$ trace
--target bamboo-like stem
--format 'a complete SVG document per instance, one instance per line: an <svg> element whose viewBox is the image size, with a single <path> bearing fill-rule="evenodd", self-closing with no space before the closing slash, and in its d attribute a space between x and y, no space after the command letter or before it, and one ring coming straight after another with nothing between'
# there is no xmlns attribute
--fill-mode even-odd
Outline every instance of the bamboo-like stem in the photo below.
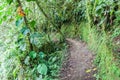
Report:
<svg viewBox="0 0 120 80"><path fill-rule="evenodd" d="M28 27L27 21L28 23L26 16L22 17L24 18L25 25ZM20 0L17 0L19 6L22 8L22 4L21 4Z"/></svg>
<svg viewBox="0 0 120 80"><path fill-rule="evenodd" d="M31 32L31 28L27 26L29 26L28 23L26 16L22 17L24 18L24 21L27 28L30 29ZM30 47L30 51L34 50L33 49L33 46L30 42L30 34L28 34L28 39ZM17 0L19 6L22 8L22 5L20 0Z"/></svg>

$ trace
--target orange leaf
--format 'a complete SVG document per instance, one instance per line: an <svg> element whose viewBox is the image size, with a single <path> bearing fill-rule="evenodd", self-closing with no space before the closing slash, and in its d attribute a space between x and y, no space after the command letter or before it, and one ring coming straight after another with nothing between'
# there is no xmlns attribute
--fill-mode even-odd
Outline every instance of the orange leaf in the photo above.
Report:
<svg viewBox="0 0 120 80"><path fill-rule="evenodd" d="M17 10L18 15L22 17L26 16L25 15L24 10L23 12L22 7L19 6Z"/></svg>

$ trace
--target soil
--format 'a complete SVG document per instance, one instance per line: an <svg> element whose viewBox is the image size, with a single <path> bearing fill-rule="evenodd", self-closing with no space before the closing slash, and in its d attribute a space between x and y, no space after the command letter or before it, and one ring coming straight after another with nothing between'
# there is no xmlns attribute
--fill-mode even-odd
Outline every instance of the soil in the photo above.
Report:
<svg viewBox="0 0 120 80"><path fill-rule="evenodd" d="M69 45L68 52L68 56L65 58L67 58L63 64L63 66L61 70L60 79L61 80L96 80L94 76L94 73L95 75L97 69L95 67L93 64L93 59L95 58L93 53L89 50L87 46L84 42L71 39L67 39L67 41Z"/></svg>

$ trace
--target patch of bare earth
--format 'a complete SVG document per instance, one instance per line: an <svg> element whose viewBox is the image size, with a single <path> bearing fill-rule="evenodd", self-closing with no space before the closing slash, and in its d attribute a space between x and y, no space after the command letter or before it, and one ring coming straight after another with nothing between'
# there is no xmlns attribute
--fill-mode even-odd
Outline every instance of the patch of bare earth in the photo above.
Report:
<svg viewBox="0 0 120 80"><path fill-rule="evenodd" d="M69 45L68 54L69 52L68 57L68 58L63 64L63 68L61 69L60 80L96 80L94 76L93 75L95 74L96 70L93 64L94 55L93 54L87 47L87 46L84 42L70 39L67 39L67 41Z"/></svg>

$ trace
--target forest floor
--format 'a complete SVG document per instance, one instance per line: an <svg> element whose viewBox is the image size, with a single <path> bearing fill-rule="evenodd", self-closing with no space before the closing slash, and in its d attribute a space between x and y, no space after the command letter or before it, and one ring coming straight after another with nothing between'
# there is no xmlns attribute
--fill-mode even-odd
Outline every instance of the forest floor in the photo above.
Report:
<svg viewBox="0 0 120 80"><path fill-rule="evenodd" d="M93 60L95 57L93 53L93 52L90 51L87 46L85 42L75 40L71 39L67 39L67 41L69 45L67 58L63 64L61 71L60 78L60 80L96 80L94 76L94 73L95 75L97 69L96 68L93 64Z"/></svg>

